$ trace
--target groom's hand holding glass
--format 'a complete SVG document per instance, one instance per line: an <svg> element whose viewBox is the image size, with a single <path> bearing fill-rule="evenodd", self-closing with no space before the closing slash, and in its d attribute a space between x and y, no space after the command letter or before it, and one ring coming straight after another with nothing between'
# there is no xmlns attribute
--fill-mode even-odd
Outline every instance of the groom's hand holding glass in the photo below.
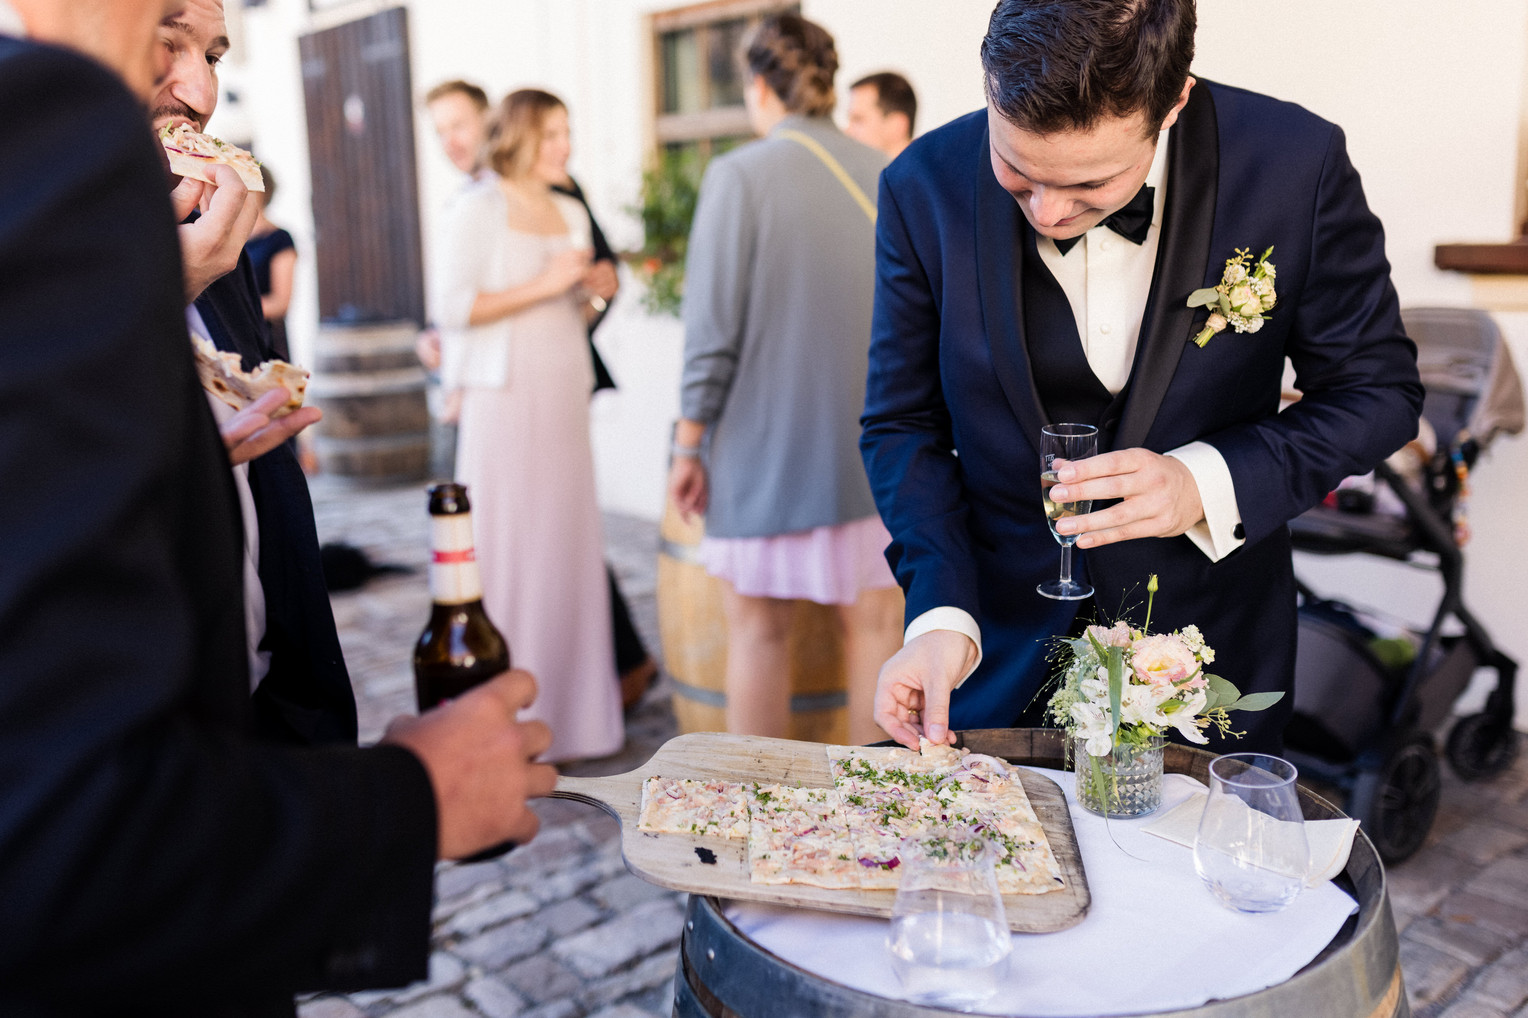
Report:
<svg viewBox="0 0 1528 1018"><path fill-rule="evenodd" d="M1176 537L1187 532L1205 517L1198 487L1189 468L1176 458L1137 448L1100 454L1083 460L1059 461L1056 471L1058 484L1050 489L1050 497L1058 502L1121 500L1109 508L1057 521L1056 530L1062 535L1077 535L1076 546L1083 549L1146 537Z"/></svg>

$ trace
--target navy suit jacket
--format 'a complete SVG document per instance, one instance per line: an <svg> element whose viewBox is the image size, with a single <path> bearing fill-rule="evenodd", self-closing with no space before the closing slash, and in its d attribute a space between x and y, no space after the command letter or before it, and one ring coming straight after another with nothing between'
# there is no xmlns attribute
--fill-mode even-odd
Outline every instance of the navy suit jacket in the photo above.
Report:
<svg viewBox="0 0 1528 1018"><path fill-rule="evenodd" d="M1349 475L1363 472L1414 436L1422 394L1413 346L1403 333L1378 220L1368 209L1340 129L1299 107L1201 80L1170 134L1168 190L1156 267L1123 411L1107 424L1117 449L1140 447L1163 453L1198 439L1215 446L1229 465L1245 530L1246 545L1214 564L1185 537L1129 541L1078 554L1080 574L1097 588L1097 609L1107 620L1132 607L1140 625L1148 573L1162 578L1151 623L1157 633L1196 623L1219 654L1214 669L1244 690L1292 689L1296 619L1287 523ZM1072 626L1076 604L1042 599L1034 586L1056 575L1059 549L1047 528L1039 497L1038 437L1047 416L1031 370L1028 345L1074 334L1076 327L1027 336L1018 255L1032 227L992 173L984 109L928 133L883 173L880 190L876 303L861 448L879 507L894 540L887 555L907 595L907 619L944 604L966 609L982 628L984 661L952 698L953 727L1010 724L1047 680L1048 638ZM1279 304L1258 334L1219 333L1203 349L1190 342L1207 314L1184 303L1194 289L1215 285L1236 248L1259 254L1272 244ZM1250 734L1237 748L1276 748L1293 698L1265 713L1232 715ZM1278 412L1284 357L1291 358L1305 399Z"/></svg>
<svg viewBox="0 0 1528 1018"><path fill-rule="evenodd" d="M266 631L261 647L270 653L269 671L254 692L254 705L261 735L292 744L356 743L357 734L356 706L335 626L322 567L309 490L291 441L249 463L249 477L260 533L259 575L266 602ZM213 282L194 302L218 349L239 353L246 370L276 356L270 345L252 265L243 252L235 270Z"/></svg>
<svg viewBox="0 0 1528 1018"><path fill-rule="evenodd" d="M427 773L415 756L398 747L297 749L260 742L252 733L241 590L242 535L228 460L194 370L186 333L180 259L162 161L143 109L105 69L70 52L0 37L0 484L0 918L0 1014L22 1018L84 1014L222 1015L292 1013L293 990L399 985L426 975L436 839L434 799Z"/></svg>

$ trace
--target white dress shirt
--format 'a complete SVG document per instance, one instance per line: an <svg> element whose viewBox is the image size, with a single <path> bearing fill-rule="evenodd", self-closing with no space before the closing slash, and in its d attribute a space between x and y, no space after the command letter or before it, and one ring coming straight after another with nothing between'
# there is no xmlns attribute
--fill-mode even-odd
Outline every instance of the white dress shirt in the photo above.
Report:
<svg viewBox="0 0 1528 1018"><path fill-rule="evenodd" d="M266 605L258 570L260 547L258 520L248 477L250 465L243 463L232 467L242 518L244 542L243 581L245 601L246 640L250 674L250 691L254 691L269 670L270 652L258 649L266 631ZM186 319L190 333L212 343L212 337L195 304L186 307ZM206 393L207 398L219 426L237 411L210 393Z"/></svg>
<svg viewBox="0 0 1528 1018"><path fill-rule="evenodd" d="M26 36L25 26L19 15L6 0L0 0L0 34L20 38Z"/></svg>
<svg viewBox="0 0 1528 1018"><path fill-rule="evenodd" d="M1101 224L1088 231L1065 255L1050 238L1040 237L1037 246L1041 259L1066 294L1089 365L1111 394L1117 394L1127 384L1135 356L1144 312L1150 292L1160 237L1167 182L1167 132L1161 133L1146 183L1154 188L1152 221L1146 239L1138 246ZM1222 455L1208 443L1195 442L1166 453L1187 466L1199 490L1205 517L1185 534L1212 561L1217 561L1244 543L1234 533L1241 522L1231 475ZM923 613L906 628L905 642L934 630L952 630L970 637L978 649L976 664L981 660L980 629L972 616L960 608L944 606Z"/></svg>

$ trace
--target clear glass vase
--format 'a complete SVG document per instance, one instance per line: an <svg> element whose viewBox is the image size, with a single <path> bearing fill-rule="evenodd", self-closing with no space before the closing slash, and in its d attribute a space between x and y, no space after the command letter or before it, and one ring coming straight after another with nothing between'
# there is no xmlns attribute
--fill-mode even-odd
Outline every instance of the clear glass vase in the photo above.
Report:
<svg viewBox="0 0 1528 1018"><path fill-rule="evenodd" d="M1114 748L1112 756L1094 757L1087 754L1083 738L1074 740L1074 757L1077 801L1090 812L1114 818L1138 817L1151 813L1160 806L1162 797L1164 736L1150 737L1146 746L1121 745Z"/></svg>

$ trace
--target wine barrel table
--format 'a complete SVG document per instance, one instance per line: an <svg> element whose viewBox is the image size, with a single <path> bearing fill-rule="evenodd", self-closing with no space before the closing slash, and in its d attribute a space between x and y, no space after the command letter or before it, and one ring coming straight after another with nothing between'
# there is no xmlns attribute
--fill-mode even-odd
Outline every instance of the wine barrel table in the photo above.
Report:
<svg viewBox="0 0 1528 1018"><path fill-rule="evenodd" d="M423 479L430 467L430 417L426 400L426 374L414 350L418 327L409 321L358 326L321 325L315 346L308 400L324 411L324 418L313 430L313 449L322 472L358 482L379 484Z"/></svg>
<svg viewBox="0 0 1528 1018"><path fill-rule="evenodd" d="M696 556L705 525L699 518L686 523L670 500L661 523L657 587L657 604L664 663L674 682L672 704L680 732L725 731L727 628L722 607L722 582L706 573ZM788 738L814 742L843 743L848 739L846 678L836 609L801 599L793 603L794 616L789 639L791 710Z"/></svg>
<svg viewBox="0 0 1528 1018"><path fill-rule="evenodd" d="M792 965L750 940L725 917L720 900L692 895L681 940L681 960L675 979L674 1018L798 1018L810 1015L853 1015L857 1018L923 1018L960 1013L865 993ZM1198 1008L1148 1013L1157 1018L1410 1018L1399 962L1398 939L1388 899L1383 868L1370 840L1359 832L1339 884L1359 902L1359 910L1311 964L1284 983L1245 996L1208 1002ZM1042 730L983 730L963 732L964 744L976 752L1001 756L1021 764L1061 768L1064 743L1058 731ZM1206 779L1213 753L1171 744L1166 749L1165 770ZM1302 787L1299 792L1307 819L1342 817L1340 810ZM1147 1018L1134 1012L1116 1018Z"/></svg>

